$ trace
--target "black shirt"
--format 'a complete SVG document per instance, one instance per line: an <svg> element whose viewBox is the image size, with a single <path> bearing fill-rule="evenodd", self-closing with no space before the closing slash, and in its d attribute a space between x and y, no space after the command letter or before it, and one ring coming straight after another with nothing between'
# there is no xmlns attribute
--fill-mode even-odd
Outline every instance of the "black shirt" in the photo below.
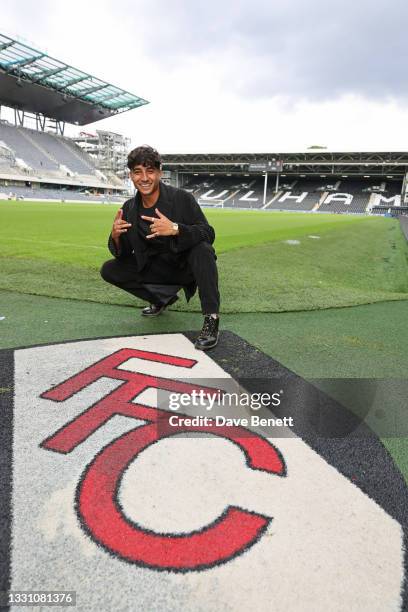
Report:
<svg viewBox="0 0 408 612"><path fill-rule="evenodd" d="M139 207L138 212L137 230L140 237L146 245L147 249L147 254L150 256L171 251L170 250L170 242L169 237L161 236L156 236L156 237L147 239L146 236L152 233L150 227L153 222L142 219L142 215L155 218L159 218L156 212L159 202L157 202L153 207L144 207L142 203Z"/></svg>

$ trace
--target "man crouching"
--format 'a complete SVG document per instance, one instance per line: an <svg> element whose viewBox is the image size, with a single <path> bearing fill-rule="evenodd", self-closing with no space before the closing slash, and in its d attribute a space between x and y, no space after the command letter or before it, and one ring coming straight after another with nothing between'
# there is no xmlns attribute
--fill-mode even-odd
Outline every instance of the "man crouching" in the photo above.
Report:
<svg viewBox="0 0 408 612"><path fill-rule="evenodd" d="M218 276L215 251L212 245L215 238L215 233L192 194L161 182L162 164L159 152L148 146L141 146L131 151L128 156L128 165L131 179L137 191L135 197L126 201L115 217L108 244L109 250L115 258L104 263L101 269L101 275L104 280L151 304L142 310L142 315L148 317L158 316L178 299L177 293L180 289L184 290L188 302L198 288L204 322L202 329L195 343L197 349L206 350L216 346L218 339L220 297L218 287Z"/></svg>

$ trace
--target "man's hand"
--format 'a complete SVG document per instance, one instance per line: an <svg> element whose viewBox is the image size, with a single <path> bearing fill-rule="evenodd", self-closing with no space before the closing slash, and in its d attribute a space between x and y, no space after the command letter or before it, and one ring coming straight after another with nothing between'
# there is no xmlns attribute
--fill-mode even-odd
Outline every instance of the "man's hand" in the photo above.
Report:
<svg viewBox="0 0 408 612"><path fill-rule="evenodd" d="M150 229L152 233L146 236L147 240L153 238L157 236L168 236L177 235L179 232L173 229L173 222L171 221L157 209L156 210L158 217L150 217L141 215L141 218L151 222Z"/></svg>
<svg viewBox="0 0 408 612"><path fill-rule="evenodd" d="M128 228L132 225L123 219L123 210L119 209L114 219L114 221L111 234L114 241L118 243L121 234L126 233Z"/></svg>

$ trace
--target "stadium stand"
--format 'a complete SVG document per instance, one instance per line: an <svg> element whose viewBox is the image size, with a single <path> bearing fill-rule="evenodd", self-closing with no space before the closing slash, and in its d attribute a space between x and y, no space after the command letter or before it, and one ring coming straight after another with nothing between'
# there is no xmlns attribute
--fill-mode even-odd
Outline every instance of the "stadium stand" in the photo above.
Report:
<svg viewBox="0 0 408 612"><path fill-rule="evenodd" d="M217 203L223 205L230 200L233 195L243 187L239 177L230 177L206 177L198 178L194 177L182 186L187 191L193 194L200 204L209 206Z"/></svg>
<svg viewBox="0 0 408 612"><path fill-rule="evenodd" d="M320 196L315 193L302 192L294 195L292 192L285 192L280 194L271 204L269 208L282 211L311 211L318 205Z"/></svg>
<svg viewBox="0 0 408 612"><path fill-rule="evenodd" d="M164 166L174 184L197 190L199 195L204 195L204 190L198 191L206 183L207 190L215 186L219 189L242 183L240 190L231 197L229 192L222 202L225 207L255 208L269 210L285 210L363 214L376 213L379 205L379 214L391 207L395 214L402 214L404 206L398 206L401 199L408 205L408 151L372 151L338 152L326 150L311 151L296 152L250 153L209 153L167 154L163 155ZM268 172L268 191L265 205L263 196L264 172ZM268 167L273 160L278 160L270 171ZM231 181L229 186L226 177Z"/></svg>
<svg viewBox="0 0 408 612"><path fill-rule="evenodd" d="M184 184L183 188L193 194L202 205L210 205L215 202L222 202L223 206L234 208L260 208L263 206L264 190L264 177L234 176L228 177L219 176L217 177L205 177L203 178L195 177ZM268 203L275 195L274 191L275 181L271 180L268 185L266 201Z"/></svg>
<svg viewBox="0 0 408 612"><path fill-rule="evenodd" d="M264 207L264 177L262 176L257 178L251 177L246 177L246 187L242 188L238 194L237 193L233 200L233 206L237 208L260 208ZM275 185L275 180L273 179L268 181L265 204L268 205L271 199L276 195L274 191Z"/></svg>
<svg viewBox="0 0 408 612"><path fill-rule="evenodd" d="M60 189L31 187L25 187L14 185L0 185L0 199L19 200L39 200L44 201L48 200L53 201L75 201L102 202L107 201L120 203L127 199L128 195L100 193L95 193L88 191L81 191L66 188Z"/></svg>
<svg viewBox="0 0 408 612"><path fill-rule="evenodd" d="M323 202L318 209L321 212L348 213L365 213L368 207L372 194L371 190L375 183L368 183L362 179L351 179L347 178L342 180L337 190L326 195Z"/></svg>
<svg viewBox="0 0 408 612"><path fill-rule="evenodd" d="M370 204L370 212L373 214L389 214L393 216L403 215L407 213L401 199L401 181L387 181L384 191L373 194Z"/></svg>
<svg viewBox="0 0 408 612"><path fill-rule="evenodd" d="M71 171L77 174L88 175L95 174L95 169L90 158L86 164L84 161L84 156L79 147L67 139L61 136L53 135L49 133L39 131L35 133L37 142L49 155L53 157L61 164L65 166Z"/></svg>
<svg viewBox="0 0 408 612"><path fill-rule="evenodd" d="M313 192L311 193L306 192L294 193L290 191L280 192L277 198L270 204L269 208L282 211L311 211L319 202L319 195Z"/></svg>
<svg viewBox="0 0 408 612"><path fill-rule="evenodd" d="M291 191L295 194L300 194L306 191L307 193L317 192L321 191L325 186L325 182L323 179L316 177L301 177L297 180L294 180L292 186Z"/></svg>
<svg viewBox="0 0 408 612"><path fill-rule="evenodd" d="M0 125L0 139L14 154L15 158L23 161L28 170L54 171L54 173L69 174L91 175L95 176L95 168L90 157L85 163L85 154L81 149L67 138L49 133L26 128L7 125L3 121Z"/></svg>
<svg viewBox="0 0 408 612"><path fill-rule="evenodd" d="M206 202L211 203L211 201L218 200L224 203L230 199L233 195L235 193L241 189L242 184L238 177L220 177L214 178L212 177L204 181L194 189L194 194L204 205Z"/></svg>
<svg viewBox="0 0 408 612"><path fill-rule="evenodd" d="M97 201L124 201L121 193L125 193L125 184L114 175L106 175L95 168L93 161L75 142L63 136L18 126L13 126L4 121L0 121L0 192L9 199L43 199L87 201L93 199Z"/></svg>
<svg viewBox="0 0 408 612"><path fill-rule="evenodd" d="M222 201L223 206L235 208L263 208L275 210L298 211L305 211L318 210L322 212L349 213L365 213L370 201L376 196L376 185L363 179L339 179L329 182L323 178L315 177L303 177L286 179L281 182L278 193L274 192L275 180L269 180L266 198L266 207L263 202L264 194L264 177L251 177L245 176L225 177L195 177L185 184L184 188L194 194L201 204L206 205L214 201ZM395 196L401 192L401 182L395 182L390 186L382 181L381 191L377 197L384 199L394 198L391 205L399 200Z"/></svg>
<svg viewBox="0 0 408 612"><path fill-rule="evenodd" d="M34 170L45 170L58 171L59 167L58 163L51 159L41 147L37 146L31 134L32 130L7 125L2 122L0 125L0 141L7 145L14 154L16 160L18 159L23 162L22 167L26 167L27 171Z"/></svg>
<svg viewBox="0 0 408 612"><path fill-rule="evenodd" d="M383 177L370 179L361 177L356 178L300 176L282 177L279 183L278 192L275 192L275 176L269 178L265 206L264 202L264 176L237 175L228 177L223 175L215 177L195 176L188 179L182 187L194 194L202 206L209 205L215 201L221 201L223 206L231 208L252 208L288 211L310 211L358 214L369 212L376 214L383 214L391 207L400 207L402 179L384 181Z"/></svg>
<svg viewBox="0 0 408 612"><path fill-rule="evenodd" d="M323 183L322 179L301 177L297 179L293 178L283 180L279 188L280 193L271 203L268 207L275 210L294 211L310 211L318 205L322 196L322 191Z"/></svg>

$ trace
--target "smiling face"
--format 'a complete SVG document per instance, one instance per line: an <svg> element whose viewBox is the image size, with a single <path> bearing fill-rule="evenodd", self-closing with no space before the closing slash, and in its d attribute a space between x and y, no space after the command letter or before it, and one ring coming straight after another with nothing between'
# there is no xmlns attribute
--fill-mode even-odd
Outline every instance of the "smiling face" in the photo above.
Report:
<svg viewBox="0 0 408 612"><path fill-rule="evenodd" d="M136 189L141 193L142 197L152 196L159 192L159 184L162 173L160 169L152 166L136 165L130 171L130 177Z"/></svg>

